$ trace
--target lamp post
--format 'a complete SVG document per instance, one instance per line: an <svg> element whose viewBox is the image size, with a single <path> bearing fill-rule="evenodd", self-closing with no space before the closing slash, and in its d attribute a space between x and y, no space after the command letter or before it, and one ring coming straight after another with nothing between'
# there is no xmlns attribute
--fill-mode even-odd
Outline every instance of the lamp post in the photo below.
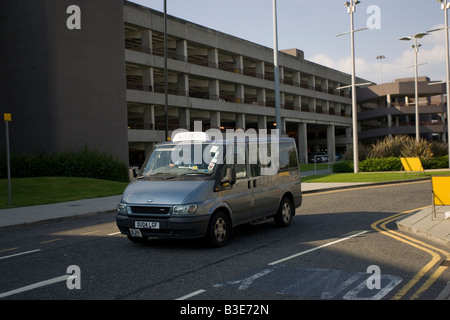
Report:
<svg viewBox="0 0 450 320"><path fill-rule="evenodd" d="M424 33L417 33L414 35L400 38L399 40L408 41L414 39L414 45L411 46L413 49L415 56L415 65L414 63L415 71L415 108L416 136L416 140L418 143L420 139L419 120L418 99L418 55L419 47L422 45L418 44L417 39L419 39L427 35L428 33L426 32Z"/></svg>
<svg viewBox="0 0 450 320"><path fill-rule="evenodd" d="M382 82L382 60L386 58L384 55L379 55L375 58L380 61L380 85Z"/></svg>
<svg viewBox="0 0 450 320"><path fill-rule="evenodd" d="M167 31L167 0L164 0L164 85L165 107L165 141L169 140L168 133L168 61L167 63L168 58Z"/></svg>
<svg viewBox="0 0 450 320"><path fill-rule="evenodd" d="M355 61L354 38L354 19L353 15L356 10L356 5L361 2L357 0L356 1L352 0L351 1L347 1L343 4L347 7L348 13L350 14L351 32L351 49L352 71L352 119L353 141L353 147L354 169L354 173L359 173L359 160L358 139L357 116L357 107L356 90L355 67Z"/></svg>
<svg viewBox="0 0 450 320"><path fill-rule="evenodd" d="M276 128L280 134L282 134L281 130L282 130L280 110L280 100L279 77L278 53L278 42L277 19L277 7L276 0L273 0L273 29L274 51L274 84L275 96L275 108Z"/></svg>
<svg viewBox="0 0 450 320"><path fill-rule="evenodd" d="M448 10L450 7L450 3L446 0L437 0L437 2L441 3L441 8L444 12L445 20L445 35L446 57L446 91L447 99L446 97L447 111L447 144L450 145L450 107L449 103L450 91L450 80L449 53L449 49L448 26ZM449 167L450 169L450 146L449 149Z"/></svg>

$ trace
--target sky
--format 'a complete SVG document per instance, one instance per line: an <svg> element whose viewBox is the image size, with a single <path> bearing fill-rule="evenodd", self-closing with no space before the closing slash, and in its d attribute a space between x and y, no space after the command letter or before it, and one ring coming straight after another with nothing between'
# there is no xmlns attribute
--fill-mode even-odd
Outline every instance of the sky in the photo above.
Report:
<svg viewBox="0 0 450 320"><path fill-rule="evenodd" d="M444 12L437 0L361 0L354 14L354 30L370 27L366 30L355 32L355 48L356 76L377 83L391 82L399 78L414 77L414 55L412 47L413 41L400 41L399 38L444 27ZM294 48L304 51L305 59L347 73L351 73L351 39L349 34L337 37L337 35L350 30L350 15L344 5L345 0L277 0L278 50ZM167 14L237 37L274 49L273 24L273 0L167 0ZM446 76L445 32L441 30L430 33L418 41L421 46L418 54L419 76L427 76L433 81L444 81ZM131 0L131 1L162 12L164 11L164 0ZM386 59L377 59L382 54Z"/></svg>

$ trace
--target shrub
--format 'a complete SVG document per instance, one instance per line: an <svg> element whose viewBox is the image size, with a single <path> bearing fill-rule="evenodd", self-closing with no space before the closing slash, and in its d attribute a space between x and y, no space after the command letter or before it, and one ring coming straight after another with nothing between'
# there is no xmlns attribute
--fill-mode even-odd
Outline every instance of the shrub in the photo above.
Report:
<svg viewBox="0 0 450 320"><path fill-rule="evenodd" d="M449 166L449 156L447 155L443 156L434 157L429 159L421 159L422 165L424 169L433 169L448 168Z"/></svg>
<svg viewBox="0 0 450 320"><path fill-rule="evenodd" d="M340 161L333 164L333 172L336 173L350 173L354 172L354 165L352 161Z"/></svg>
<svg viewBox="0 0 450 320"><path fill-rule="evenodd" d="M395 136L391 138L387 137L383 140L381 140L376 143L372 145L372 150L369 157L370 158L403 157L418 157L422 159L430 159L433 155L432 144L426 140L421 139L417 142L414 137L406 136ZM442 150L442 146L438 146L437 143L434 148L436 150Z"/></svg>
<svg viewBox="0 0 450 320"><path fill-rule="evenodd" d="M365 172L389 171L400 171L402 168L402 166L400 158L393 157L390 157L386 158L370 158L365 160L360 163L360 171Z"/></svg>
<svg viewBox="0 0 450 320"><path fill-rule="evenodd" d="M28 154L11 154L10 160L11 164L11 176L15 178L30 177L55 176L84 177L120 181L128 181L128 169L126 164L119 161L109 154L91 150L86 147L79 151L69 151L56 154L47 152ZM6 178L7 174L6 154L0 154L0 178Z"/></svg>

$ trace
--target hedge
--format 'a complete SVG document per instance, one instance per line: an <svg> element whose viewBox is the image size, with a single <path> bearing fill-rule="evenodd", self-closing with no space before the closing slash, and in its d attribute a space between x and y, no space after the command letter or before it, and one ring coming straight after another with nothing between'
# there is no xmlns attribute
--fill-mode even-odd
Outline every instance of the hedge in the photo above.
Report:
<svg viewBox="0 0 450 320"><path fill-rule="evenodd" d="M366 172L389 171L402 171L402 166L400 158L394 157L388 157L386 158L369 158L360 162L359 164L360 172ZM449 164L449 159L448 155L444 156L440 156L427 159L421 159L422 165L424 169L431 169L448 168ZM350 173L354 171L354 166L352 161L341 161L333 164L333 173Z"/></svg>
<svg viewBox="0 0 450 320"><path fill-rule="evenodd" d="M33 177L54 176L79 177L84 177L118 181L128 181L128 168L126 164L121 162L109 154L84 148L79 151L70 151L59 153L51 153L47 152L28 154L18 154L12 153L10 157L11 171L11 176L15 178ZM7 178L7 164L6 153L0 154L0 178Z"/></svg>

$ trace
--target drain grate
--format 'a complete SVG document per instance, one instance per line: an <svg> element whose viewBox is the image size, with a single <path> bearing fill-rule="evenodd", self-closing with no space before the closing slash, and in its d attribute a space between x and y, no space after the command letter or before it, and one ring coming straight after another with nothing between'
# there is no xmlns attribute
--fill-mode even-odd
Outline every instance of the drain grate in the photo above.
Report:
<svg viewBox="0 0 450 320"><path fill-rule="evenodd" d="M443 266L450 267L450 260L445 260L439 265Z"/></svg>

